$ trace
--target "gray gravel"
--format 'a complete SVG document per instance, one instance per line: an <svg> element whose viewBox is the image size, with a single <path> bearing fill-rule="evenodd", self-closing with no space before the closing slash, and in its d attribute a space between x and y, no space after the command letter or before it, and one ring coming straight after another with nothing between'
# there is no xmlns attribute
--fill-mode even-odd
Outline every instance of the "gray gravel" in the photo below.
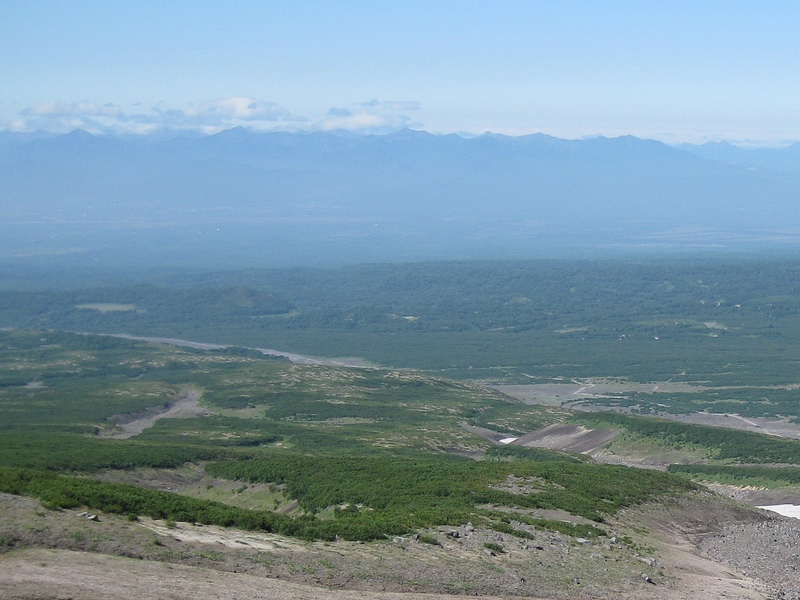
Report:
<svg viewBox="0 0 800 600"><path fill-rule="evenodd" d="M800 600L800 520L777 516L762 522L732 525L724 528L719 532L705 536L699 545L709 556L732 566L743 573L766 584L773 592L776 598L783 600Z"/></svg>

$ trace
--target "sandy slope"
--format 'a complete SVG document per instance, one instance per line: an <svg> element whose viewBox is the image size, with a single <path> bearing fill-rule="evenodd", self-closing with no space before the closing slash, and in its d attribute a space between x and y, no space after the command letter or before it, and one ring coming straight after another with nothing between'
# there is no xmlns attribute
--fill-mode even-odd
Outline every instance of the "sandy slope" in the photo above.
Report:
<svg viewBox="0 0 800 600"><path fill-rule="evenodd" d="M407 599L432 600L459 600L468 596L340 591L237 573L228 573L202 568L62 550L27 550L0 557L0 597L8 599L23 599L124 600L139 599L178 600L231 599L312 600L403 600Z"/></svg>
<svg viewBox="0 0 800 600"><path fill-rule="evenodd" d="M111 600L150 599L168 600L244 599L305 600L463 600L474 596L334 590L238 573L229 573L203 568L63 550L23 550L0 557L0 597L8 599ZM667 600L708 600L720 598L765 599L766 595L757 591L752 582L728 572L720 572L717 563L696 557L682 566L686 569L686 579L676 588L653 588L649 594L635 596L641 598L663 598ZM480 596L489 599L497 596Z"/></svg>

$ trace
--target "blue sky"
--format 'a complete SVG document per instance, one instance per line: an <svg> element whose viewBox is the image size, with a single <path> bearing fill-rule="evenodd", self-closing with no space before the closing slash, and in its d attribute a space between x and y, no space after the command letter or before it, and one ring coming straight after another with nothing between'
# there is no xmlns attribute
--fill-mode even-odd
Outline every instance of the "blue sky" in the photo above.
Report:
<svg viewBox="0 0 800 600"><path fill-rule="evenodd" d="M0 129L69 131L79 126L97 132L146 132L163 127L212 133L238 124L260 129L321 130L339 128L380 134L405 126L436 132L494 132L515 135L542 132L561 137L631 134L670 142L720 140L773 145L800 139L800 2L693 1L468 1L202 1L138 0L96 1L3 0L0 4Z"/></svg>

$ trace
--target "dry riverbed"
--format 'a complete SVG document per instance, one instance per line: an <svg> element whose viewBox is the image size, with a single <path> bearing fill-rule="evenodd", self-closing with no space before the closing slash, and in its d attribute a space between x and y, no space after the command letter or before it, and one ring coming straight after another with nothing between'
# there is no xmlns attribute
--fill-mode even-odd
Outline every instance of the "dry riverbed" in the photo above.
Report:
<svg viewBox="0 0 800 600"><path fill-rule="evenodd" d="M108 419L118 425L121 431L108 434L107 436L116 439L128 439L140 434L145 430L153 426L158 420L166 418L190 418L209 414L208 410L198 404L201 394L199 390L189 389L177 399L163 406L155 407L136 413L112 416Z"/></svg>

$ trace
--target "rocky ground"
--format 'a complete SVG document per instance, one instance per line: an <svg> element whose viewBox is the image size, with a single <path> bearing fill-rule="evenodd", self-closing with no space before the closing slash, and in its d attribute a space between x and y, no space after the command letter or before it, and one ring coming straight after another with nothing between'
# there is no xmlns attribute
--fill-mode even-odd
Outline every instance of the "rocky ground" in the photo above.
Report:
<svg viewBox="0 0 800 600"><path fill-rule="evenodd" d="M48 511L31 499L0 494L0 598L68 598L86 600L97 598L245 598L371 600L429 599L443 593L453 598L464 596L539 598L709 600L723 597L744 599L799 598L797 579L800 522L757 512L715 495L704 494L624 511L615 522L605 525L610 535L589 541L551 532L532 530L533 540L470 526L443 528L379 543L307 543L276 536L181 523L175 525L146 519L136 523L106 514L93 521L79 511Z"/></svg>
<svg viewBox="0 0 800 600"><path fill-rule="evenodd" d="M720 532L706 537L699 542L698 547L711 557L734 567L742 573L766 582L775 597L787 600L800 600L800 520L790 518L776 517L760 523L733 524L723 528Z"/></svg>

